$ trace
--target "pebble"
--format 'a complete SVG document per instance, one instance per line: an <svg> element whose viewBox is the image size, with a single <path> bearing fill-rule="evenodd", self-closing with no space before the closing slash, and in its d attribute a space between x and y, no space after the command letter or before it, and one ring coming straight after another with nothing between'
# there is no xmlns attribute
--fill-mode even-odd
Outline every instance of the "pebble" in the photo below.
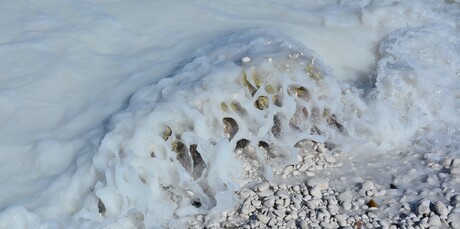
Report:
<svg viewBox="0 0 460 229"><path fill-rule="evenodd" d="M261 223L266 224L270 221L270 218L263 214L259 214L258 213L257 218Z"/></svg>
<svg viewBox="0 0 460 229"><path fill-rule="evenodd" d="M370 191L370 190L374 189L374 185L373 182L369 181L367 181L363 183L362 186L362 190L366 191Z"/></svg>
<svg viewBox="0 0 460 229"><path fill-rule="evenodd" d="M259 208L263 205L261 205L261 201L257 200L252 200L251 203L255 208Z"/></svg>
<svg viewBox="0 0 460 229"><path fill-rule="evenodd" d="M294 166L293 165L289 165L291 166L287 166L284 170L283 173L286 174L291 174L294 170Z"/></svg>
<svg viewBox="0 0 460 229"><path fill-rule="evenodd" d="M264 206L269 208L274 206L275 202L275 198L276 200L275 196L268 196L263 199L263 204Z"/></svg>
<svg viewBox="0 0 460 229"><path fill-rule="evenodd" d="M260 197L264 197L271 196L273 195L273 191L269 189L259 192L257 192L257 195Z"/></svg>
<svg viewBox="0 0 460 229"><path fill-rule="evenodd" d="M313 187L317 187L322 190L327 189L329 187L328 180L327 180L323 178L317 177L313 177L307 181L307 185Z"/></svg>
<svg viewBox="0 0 460 229"><path fill-rule="evenodd" d="M346 202L351 202L352 200L352 196L351 192L347 191L345 192L344 192L338 195L337 198L339 201Z"/></svg>
<svg viewBox="0 0 460 229"><path fill-rule="evenodd" d="M453 212L448 215L448 219L451 223L452 228L456 229L460 229L460 212Z"/></svg>
<svg viewBox="0 0 460 229"><path fill-rule="evenodd" d="M289 220L286 224L287 227L290 228L295 228L296 225L294 220Z"/></svg>
<svg viewBox="0 0 460 229"><path fill-rule="evenodd" d="M439 216L437 215L434 215L430 216L430 217L428 221L428 224L434 226L439 226L441 225L441 221Z"/></svg>
<svg viewBox="0 0 460 229"><path fill-rule="evenodd" d="M337 160L333 157L328 155L325 156L325 161L329 163L335 163L336 161Z"/></svg>
<svg viewBox="0 0 460 229"><path fill-rule="evenodd" d="M307 163L302 164L297 170L299 171L302 172L308 171L307 170L309 167Z"/></svg>
<svg viewBox="0 0 460 229"><path fill-rule="evenodd" d="M347 224L347 219L346 221L347 217L344 215L339 214L341 215L336 215L335 218L340 227L345 227Z"/></svg>
<svg viewBox="0 0 460 229"><path fill-rule="evenodd" d="M327 152L327 148L322 144L318 144L315 146L316 150L320 153L324 153Z"/></svg>
<svg viewBox="0 0 460 229"><path fill-rule="evenodd" d="M255 186L255 190L258 192L262 192L268 189L270 186L268 182L263 182L261 183L260 183Z"/></svg>
<svg viewBox="0 0 460 229"><path fill-rule="evenodd" d="M445 204L440 201L437 201L435 204L435 209L437 214L442 216L446 215L447 217L447 215L449 212L449 211L446 206Z"/></svg>
<svg viewBox="0 0 460 229"><path fill-rule="evenodd" d="M460 167L460 158L454 158L456 159L452 159L452 165L451 163L452 167Z"/></svg>
<svg viewBox="0 0 460 229"><path fill-rule="evenodd" d="M420 204L417 209L417 213L420 215L422 215L429 214L430 212L430 203L432 203L428 200L423 200Z"/></svg>
<svg viewBox="0 0 460 229"><path fill-rule="evenodd" d="M456 168L452 168L450 172L451 175L455 177L456 177L460 176L460 167L454 167Z"/></svg>
<svg viewBox="0 0 460 229"><path fill-rule="evenodd" d="M319 199L313 199L308 201L307 200L306 204L309 209L313 210L317 208L321 203L322 201Z"/></svg>
<svg viewBox="0 0 460 229"><path fill-rule="evenodd" d="M306 220L300 220L299 219L298 224L301 229L308 229L308 226L306 222L304 221Z"/></svg>
<svg viewBox="0 0 460 229"><path fill-rule="evenodd" d="M271 218L267 224L268 226L273 227L277 224L277 220L275 218Z"/></svg>
<svg viewBox="0 0 460 229"><path fill-rule="evenodd" d="M251 60L251 58L246 56L247 57L243 57L241 61L244 63L249 63Z"/></svg>
<svg viewBox="0 0 460 229"><path fill-rule="evenodd" d="M322 196L321 190L318 186L314 186L310 191L310 195L317 198L321 198Z"/></svg>
<svg viewBox="0 0 460 229"><path fill-rule="evenodd" d="M352 206L351 202L350 202L346 201L348 202L344 202L343 201L342 206L344 209L345 210L347 211L351 209L352 207Z"/></svg>

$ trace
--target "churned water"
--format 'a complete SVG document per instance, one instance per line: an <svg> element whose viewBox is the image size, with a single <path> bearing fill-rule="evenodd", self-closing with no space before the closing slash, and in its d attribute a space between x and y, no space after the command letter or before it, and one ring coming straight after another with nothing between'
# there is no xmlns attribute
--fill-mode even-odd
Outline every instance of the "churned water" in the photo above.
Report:
<svg viewBox="0 0 460 229"><path fill-rule="evenodd" d="M428 150L443 146L459 149L460 113L460 4L454 1L332 1L320 4L308 1L272 2L232 2L106 1L64 2L56 4L47 1L2 3L0 42L0 89L1 153L0 225L5 228L84 228L183 227L188 219L198 214L216 215L235 204L233 193L256 176L272 179L272 171L296 160L296 143L306 138L332 145L333 150L379 154L422 145ZM270 149L268 157L258 148L253 156L261 163L254 175L243 174L244 162L232 156L234 148L249 141Z"/></svg>

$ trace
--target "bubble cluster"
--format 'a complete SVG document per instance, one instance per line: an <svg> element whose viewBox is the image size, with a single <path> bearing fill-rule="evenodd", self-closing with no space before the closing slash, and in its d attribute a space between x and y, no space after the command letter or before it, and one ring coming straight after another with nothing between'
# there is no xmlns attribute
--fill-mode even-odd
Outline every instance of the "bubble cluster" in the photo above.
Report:
<svg viewBox="0 0 460 229"><path fill-rule="evenodd" d="M166 227L179 225L195 215L217 209L226 203L215 196L228 195L253 179L270 180L288 165L296 161L300 143L309 139L324 141L327 136L346 132L336 111L340 108L338 97L331 98L330 94L342 94L340 86L314 53L276 35L252 37L241 33L238 42L233 41L226 46L218 48L205 57L196 58L175 75L137 93L133 98L128 109L113 118L112 129L103 140L99 152L94 159L95 165L106 178L96 186L96 203L102 219L116 219L134 209L141 210L146 225L160 224ZM162 215L178 216L177 222L164 222Z"/></svg>

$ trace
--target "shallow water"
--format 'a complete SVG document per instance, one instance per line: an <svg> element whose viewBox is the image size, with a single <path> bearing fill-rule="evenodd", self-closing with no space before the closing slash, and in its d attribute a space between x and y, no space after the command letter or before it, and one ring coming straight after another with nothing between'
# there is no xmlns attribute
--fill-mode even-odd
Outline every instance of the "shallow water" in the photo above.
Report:
<svg viewBox="0 0 460 229"><path fill-rule="evenodd" d="M6 228L12 225L55 227L73 226L100 227L107 226L130 227L143 221L144 226L178 226L193 214L214 212L231 205L231 192L247 182L239 175L241 163L230 156L238 138L271 142L286 152L285 159L265 166L267 171L289 160L296 139L309 138L332 142L345 151L365 151L370 149L377 155L391 150L411 147L414 142L427 141L426 150L447 145L458 150L460 99L460 44L458 24L460 12L459 3L428 1L332 1L320 4L309 1L292 1L288 3L253 1L249 4L237 1L223 3L205 2L196 3L161 1L97 1L52 3L48 1L21 3L12 1L0 3L2 30L0 34L0 65L3 70L0 79L1 164L0 169L2 187L0 191L1 225ZM189 152L194 144L206 168L193 163L199 159L175 158L173 147L175 140L185 142ZM293 84L306 85L310 98L305 103L288 93ZM222 120L225 116L237 121L239 130L229 143ZM277 106L268 89L258 90L268 85L279 88L284 97L282 105ZM249 76L247 84L242 79L242 71L251 76L252 66L263 72L262 86ZM295 120L295 129L289 123L299 104L308 110L309 117ZM226 114L220 109L223 101L230 110L235 102L246 110L247 114ZM281 138L273 132L275 114L283 114L281 133ZM314 119L315 108L322 120L326 109L337 124ZM253 107L260 96L265 96L270 102L267 109ZM171 129L172 138L162 139L166 126ZM105 213L100 215L99 198L104 203ZM191 205L198 198L203 206L199 209ZM252 59L247 65L241 60L246 56ZM169 200L165 195L175 196L181 200ZM288 55L302 53L299 60ZM252 96L250 83L258 91ZM319 131L310 131L314 125Z"/></svg>

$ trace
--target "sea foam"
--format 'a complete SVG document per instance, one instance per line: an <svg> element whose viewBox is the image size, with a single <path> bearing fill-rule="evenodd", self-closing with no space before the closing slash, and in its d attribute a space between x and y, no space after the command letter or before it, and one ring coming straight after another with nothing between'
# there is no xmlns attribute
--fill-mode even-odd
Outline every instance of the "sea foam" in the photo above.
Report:
<svg viewBox="0 0 460 229"><path fill-rule="evenodd" d="M459 111L458 70L459 42L454 29L447 25L402 29L391 34L382 43L379 50L381 56L376 73L369 79L369 84L359 87L338 81L316 53L284 35L263 29L251 29L227 35L204 55L196 57L173 75L152 86L141 89L133 96L128 107L112 118L110 131L104 138L93 163L103 178L96 184L92 204L98 207L95 218L77 220L82 225L98 223L109 225L141 224L145 226L179 227L198 214L212 215L233 205L233 193L252 179L273 179L273 170L282 167L296 159L296 144L307 139L328 144L331 150L371 150L376 154L410 146L417 140L424 139L428 133L438 133L437 139L450 138L457 135L459 121L455 118ZM251 172L245 171L245 162L234 157L233 151L242 144L255 146L251 156L258 162Z"/></svg>

